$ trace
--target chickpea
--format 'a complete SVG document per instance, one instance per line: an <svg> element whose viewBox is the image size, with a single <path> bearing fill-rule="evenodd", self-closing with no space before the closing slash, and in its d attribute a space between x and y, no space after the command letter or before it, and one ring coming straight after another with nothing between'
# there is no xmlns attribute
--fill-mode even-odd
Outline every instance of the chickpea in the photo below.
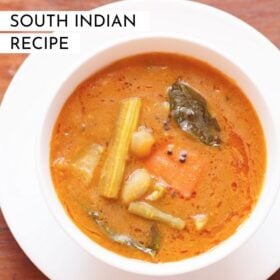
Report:
<svg viewBox="0 0 280 280"><path fill-rule="evenodd" d="M145 129L141 128L143 129L137 131L133 133L132 137L131 146L131 152L135 155L140 158L146 157L150 154L153 144L154 146L155 140L151 131L147 129Z"/></svg>
<svg viewBox="0 0 280 280"><path fill-rule="evenodd" d="M133 201L138 199L146 193L150 186L152 180L150 175L146 169L136 169L128 178L125 183L123 188L122 195L122 199L125 204L128 204Z"/></svg>

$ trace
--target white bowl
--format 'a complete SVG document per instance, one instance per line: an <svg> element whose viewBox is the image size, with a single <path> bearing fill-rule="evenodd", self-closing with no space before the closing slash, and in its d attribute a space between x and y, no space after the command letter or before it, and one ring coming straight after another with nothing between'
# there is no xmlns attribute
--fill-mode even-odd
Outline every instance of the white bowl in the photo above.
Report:
<svg viewBox="0 0 280 280"><path fill-rule="evenodd" d="M247 241L263 222L273 203L279 186L279 179L275 168L280 165L278 156L279 152L275 122L266 105L266 95L254 85L254 77L248 77L238 65L238 58L230 58L208 45L204 45L199 42L191 41L172 35L155 34L151 35L132 36L121 39L101 48L93 53L86 54L84 58L65 72L55 95L46 113L43 125L42 124L37 157L39 170L40 185L49 208L63 229L82 247L93 256L113 266L127 271L146 275L163 276L172 275L190 272L205 267L218 261L225 257ZM165 52L186 55L202 60L217 68L230 77L234 79L246 94L252 103L260 119L265 135L267 146L267 168L261 195L256 206L249 217L232 236L210 250L197 256L180 261L156 264L128 258L121 256L102 247L87 237L84 233L79 230L66 213L56 194L51 177L49 165L50 143L53 128L58 115L67 99L78 85L88 77L101 69L122 58L149 52Z"/></svg>

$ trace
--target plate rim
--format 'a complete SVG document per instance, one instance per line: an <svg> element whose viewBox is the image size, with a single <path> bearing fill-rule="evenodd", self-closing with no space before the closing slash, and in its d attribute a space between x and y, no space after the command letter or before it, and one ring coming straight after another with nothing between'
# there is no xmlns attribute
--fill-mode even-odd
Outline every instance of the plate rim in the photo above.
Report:
<svg viewBox="0 0 280 280"><path fill-rule="evenodd" d="M24 69L30 67L28 66L31 60L31 63L34 56L32 55L25 59L25 60L15 75L15 76L10 85L4 96L0 112L1 112L1 119L3 119L4 111L6 110L5 105L7 103L6 99L8 99L11 94L10 92L12 92L14 85L17 81L19 76L26 70ZM278 51L277 47L255 29L239 19L231 15L230 15L235 21L236 19L243 24L244 24L252 30L257 34L261 36L261 38L266 40L271 46L275 47L277 51ZM21 243L17 238L17 234L13 233L13 226L10 225L10 223L9 219L6 219L6 215L7 217L9 216L6 212L5 208L3 208L2 211L5 219L14 236L18 243L18 244L22 244ZM219 12L221 12L227 16L229 15L229 14L216 8L209 6L205 4L194 2L190 3L196 5L202 5L208 8L210 7L210 8ZM120 3L129 2L129 0L125 0L125 1L116 2L112 3L99 7L98 8L98 9L103 8L109 6L118 6L119 4ZM35 262L34 260L33 262L33 257L29 256L29 255L24 248L22 248L32 262L37 266ZM1 205L3 205L3 203L1 200L2 194L0 197ZM44 272L47 275L42 268L40 266L40 270ZM177 2L181 2L183 0L177 0ZM144 1L137 1L140 2L146 2ZM168 1L164 1L160 0L160 1L164 2ZM4 192L2 189L2 193Z"/></svg>

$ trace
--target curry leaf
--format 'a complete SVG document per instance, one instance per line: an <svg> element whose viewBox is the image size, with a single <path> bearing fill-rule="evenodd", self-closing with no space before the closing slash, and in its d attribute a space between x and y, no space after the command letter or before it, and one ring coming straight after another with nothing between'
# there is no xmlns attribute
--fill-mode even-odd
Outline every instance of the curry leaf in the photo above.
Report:
<svg viewBox="0 0 280 280"><path fill-rule="evenodd" d="M151 238L150 245L149 247L156 252L158 252L160 248L161 238L159 229L156 223L153 223L150 230L150 236Z"/></svg>
<svg viewBox="0 0 280 280"><path fill-rule="evenodd" d="M117 233L112 230L104 221L101 217L100 213L97 211L89 211L89 214L93 219L100 229L107 237L113 241L126 246L135 248L136 249L153 257L156 255L159 248L159 235L157 227L152 227L151 230L151 247L147 247L142 244L139 242L134 240L130 237L126 235Z"/></svg>
<svg viewBox="0 0 280 280"><path fill-rule="evenodd" d="M208 110L207 103L204 97L188 85L182 81L178 80L169 88L168 92L170 105L171 115L180 127L181 129L194 137L203 143L207 145L217 147L221 145L220 132L220 128L216 119L212 117Z"/></svg>

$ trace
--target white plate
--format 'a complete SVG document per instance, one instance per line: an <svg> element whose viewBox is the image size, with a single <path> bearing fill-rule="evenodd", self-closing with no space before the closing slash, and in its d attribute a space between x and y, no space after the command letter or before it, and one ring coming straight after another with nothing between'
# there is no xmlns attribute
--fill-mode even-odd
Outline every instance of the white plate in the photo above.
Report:
<svg viewBox="0 0 280 280"><path fill-rule="evenodd" d="M0 195L2 210L9 226L16 239L29 258L51 279L101 279L109 279L113 276L115 280L122 279L149 279L142 276L129 274L106 265L93 258L70 239L55 221L46 205L38 186L34 154L36 140L38 136L37 126L42 117L44 103L48 101L59 78L60 74L72 63L76 61L79 55L31 55L17 73L5 96L1 109L0 128L0 159L1 181ZM99 10L110 9L123 10L130 9L147 10L151 12L151 32L160 32L164 31L182 34L186 37L196 39L211 45L227 54L229 57L238 58L239 63L246 72L257 79L259 88L267 91L275 100L275 107L280 105L279 92L280 54L276 47L256 31L241 21L219 10L194 2L175 0L136 0L116 3L99 8ZM269 216L264 224L252 239L234 253L222 261L199 271L190 274L173 277L168 277L168 280L196 279L245 279L249 280L266 279L280 267L280 220L278 214L280 210L280 195ZM82 35L82 50L80 57L87 51L118 37L127 35L125 31L119 32L108 32ZM276 118L280 119L280 114Z"/></svg>

